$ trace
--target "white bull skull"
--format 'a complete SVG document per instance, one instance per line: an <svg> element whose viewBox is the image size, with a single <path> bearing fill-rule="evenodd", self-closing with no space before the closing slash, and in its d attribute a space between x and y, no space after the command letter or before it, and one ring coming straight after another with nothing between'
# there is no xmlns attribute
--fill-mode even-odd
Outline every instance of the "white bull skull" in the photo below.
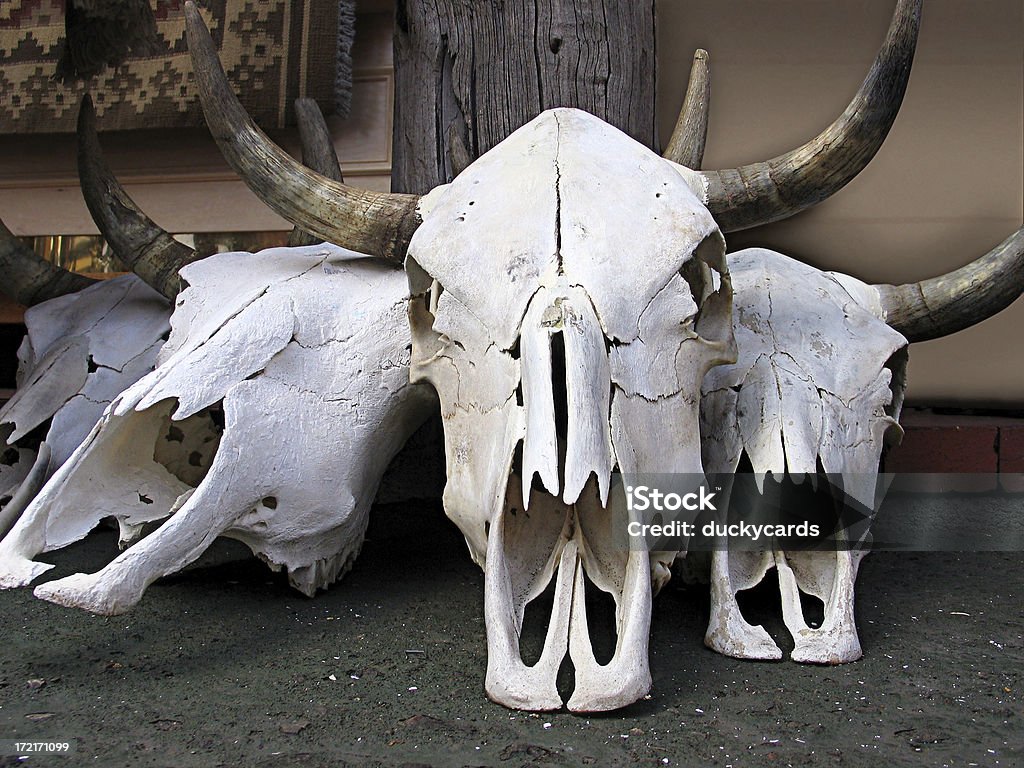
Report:
<svg viewBox="0 0 1024 768"><path fill-rule="evenodd" d="M881 308L875 288L848 276L822 272L769 250L749 249L728 256L735 287L734 327L739 351L737 362L711 370L703 383L701 422L705 470L727 479L736 472L745 454L761 490L767 474L800 482L805 475L833 485L849 503L872 512L876 506L878 464L884 446L898 440L903 433L897 423L905 384L906 339L880 319ZM854 620L854 583L861 553L839 532L836 551L784 551L780 546L752 552L722 541L712 555L710 622L705 641L710 648L740 658L777 659L783 654L763 628L746 623L734 595L759 584L773 566L778 572L784 622L794 638L793 660L828 664L855 660L862 654ZM800 590L824 602L824 619L820 627L809 627L801 610Z"/></svg>
<svg viewBox="0 0 1024 768"><path fill-rule="evenodd" d="M431 382L440 395L448 472L444 501L446 512L462 529L475 560L485 568L485 611L488 640L487 693L500 704L527 709L559 708L555 676L567 650L576 668L576 689L567 706L576 710L612 709L633 701L648 690L647 641L652 593L648 553L616 547L608 505L610 472L701 472L698 413L699 385L710 366L732 359L731 292L720 231L698 196L702 192L697 175L660 157L597 118L578 110L560 109L543 113L466 169L452 184L435 189L420 202L422 223L411 241L407 266L411 285L412 379ZM599 667L591 650L583 597L584 575L615 598L618 643L611 662ZM555 578L555 603L541 660L531 668L522 663L518 646L525 608ZM667 573L657 562L659 582ZM679 438L666 445L666 433Z"/></svg>
<svg viewBox="0 0 1024 768"><path fill-rule="evenodd" d="M181 273L192 286L182 294L158 368L121 394L68 462L43 489L0 546L0 585L25 585L50 567L31 558L84 537L105 515L117 518L128 549L97 573L75 575L38 586L37 596L108 615L130 609L152 581L188 565L220 534L241 540L275 568L287 568L292 585L310 595L347 571L360 547L378 482L392 456L427 415L432 399L427 389L408 382L409 335L405 319L406 282L402 274L332 246L321 246L218 255L186 267ZM170 518L139 541L144 526ZM222 411L223 435L215 427Z"/></svg>

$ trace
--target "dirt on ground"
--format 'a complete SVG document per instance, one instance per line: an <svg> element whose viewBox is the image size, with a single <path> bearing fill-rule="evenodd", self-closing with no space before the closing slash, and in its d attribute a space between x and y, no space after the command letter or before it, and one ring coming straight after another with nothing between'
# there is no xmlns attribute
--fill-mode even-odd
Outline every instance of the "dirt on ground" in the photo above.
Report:
<svg viewBox="0 0 1024 768"><path fill-rule="evenodd" d="M486 653L482 613L483 577L436 501L377 508L362 556L345 580L314 599L303 598L235 542L219 542L193 568L152 586L139 606L123 617L103 618L37 601L29 589L0 592L3 621L0 679L0 740L76 740L74 756L0 757L0 765L109 766L804 766L1024 766L1024 553L874 553L863 562L857 588L859 629L865 655L860 662L834 667L734 660L707 650L702 641L709 610L707 588L671 585L655 599L650 655L654 684L650 697L620 712L595 716L516 713L489 702L484 693ZM116 553L115 533L102 531L49 559L58 566L47 577L98 569ZM744 602L744 610L787 647L776 590L760 588Z"/></svg>

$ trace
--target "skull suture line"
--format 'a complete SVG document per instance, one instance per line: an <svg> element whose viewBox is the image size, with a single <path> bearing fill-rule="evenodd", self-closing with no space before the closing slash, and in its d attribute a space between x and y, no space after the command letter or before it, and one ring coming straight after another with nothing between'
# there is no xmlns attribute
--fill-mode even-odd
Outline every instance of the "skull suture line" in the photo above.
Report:
<svg viewBox="0 0 1024 768"><path fill-rule="evenodd" d="M648 553L617 551L607 507L611 470L700 473L697 393L705 373L714 364L732 360L731 295L722 235L697 194L702 191L697 174L668 162L593 116L562 108L542 114L470 166L452 184L435 189L420 202L423 221L409 247L413 348L412 379L430 381L440 395L448 472L444 501L446 513L461 527L476 561L485 567L489 696L506 705L530 709L560 708L555 677L567 649L576 667L576 689L567 706L581 711L617 708L645 694L650 684L646 648L652 597ZM618 641L612 661L600 668L590 647L583 597L584 575L615 597ZM518 642L526 606L555 578L556 600L541 661L528 669L520 659ZM668 430L680 439L665 441Z"/></svg>

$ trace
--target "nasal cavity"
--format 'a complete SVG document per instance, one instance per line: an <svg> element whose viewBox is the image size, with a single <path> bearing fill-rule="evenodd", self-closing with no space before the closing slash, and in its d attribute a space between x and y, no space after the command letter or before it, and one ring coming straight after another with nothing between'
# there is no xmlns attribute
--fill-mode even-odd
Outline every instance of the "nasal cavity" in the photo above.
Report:
<svg viewBox="0 0 1024 768"><path fill-rule="evenodd" d="M566 361L564 339L562 331L552 334L550 343L551 357L551 388L553 396L556 435L558 439L559 449L560 465L564 464L565 448L568 430L568 402L566 376Z"/></svg>
<svg viewBox="0 0 1024 768"><path fill-rule="evenodd" d="M534 300L527 312L520 338L521 385L518 400L523 403L526 426L523 444L523 502L529 506L529 497L542 490L557 497L564 486L565 472L564 467L569 435L569 398L567 377L574 373L567 370L567 345L563 335L561 301L542 296Z"/></svg>

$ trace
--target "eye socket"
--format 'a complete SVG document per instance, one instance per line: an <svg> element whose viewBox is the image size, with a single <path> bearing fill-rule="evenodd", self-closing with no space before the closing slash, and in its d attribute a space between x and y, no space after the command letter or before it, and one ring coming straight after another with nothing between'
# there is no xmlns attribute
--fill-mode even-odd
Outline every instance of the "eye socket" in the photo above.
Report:
<svg viewBox="0 0 1024 768"><path fill-rule="evenodd" d="M711 268L703 261L698 258L694 258L685 263L679 272L689 286L692 297L698 308L702 307L707 298L714 290Z"/></svg>
<svg viewBox="0 0 1024 768"><path fill-rule="evenodd" d="M420 266L416 260L411 255L406 259L405 269L408 277L411 295L416 296L421 296L427 293L431 289L434 278Z"/></svg>
<svg viewBox="0 0 1024 768"><path fill-rule="evenodd" d="M411 297L421 300L431 316L436 316L439 301L444 289L440 282L427 272L410 256L406 262L406 270L408 277Z"/></svg>
<svg viewBox="0 0 1024 768"><path fill-rule="evenodd" d="M698 334L708 340L717 341L728 339L731 333L731 283L727 274L724 254L725 248L724 237L716 230L703 239L694 251L693 257L684 264L679 273L688 284L694 301L698 307L696 314L689 320Z"/></svg>
<svg viewBox="0 0 1024 768"><path fill-rule="evenodd" d="M443 292L443 286L435 279L431 283L428 301L428 310L430 314L436 316L437 310L438 302Z"/></svg>

